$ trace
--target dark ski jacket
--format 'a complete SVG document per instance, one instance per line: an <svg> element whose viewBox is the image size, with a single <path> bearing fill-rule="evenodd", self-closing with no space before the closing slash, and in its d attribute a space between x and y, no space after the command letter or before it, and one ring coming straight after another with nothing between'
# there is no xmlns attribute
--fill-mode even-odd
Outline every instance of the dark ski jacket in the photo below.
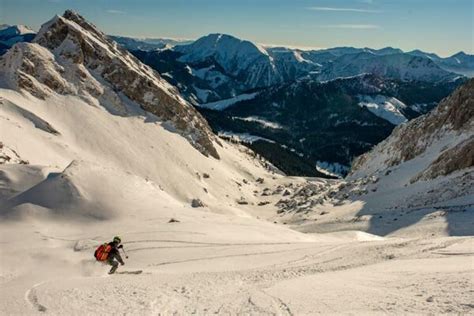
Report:
<svg viewBox="0 0 474 316"><path fill-rule="evenodd" d="M108 243L112 248L109 253L108 259L109 261L113 261L115 259L121 263L121 264L125 264L124 263L119 251L118 244L112 241L113 242Z"/></svg>

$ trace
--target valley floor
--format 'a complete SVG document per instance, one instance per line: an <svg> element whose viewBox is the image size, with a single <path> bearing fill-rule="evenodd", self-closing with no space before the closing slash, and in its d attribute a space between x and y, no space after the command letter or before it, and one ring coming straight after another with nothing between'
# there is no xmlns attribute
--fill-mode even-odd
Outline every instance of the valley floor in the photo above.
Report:
<svg viewBox="0 0 474 316"><path fill-rule="evenodd" d="M474 237L402 238L384 238L360 232L350 232L323 234L302 234L280 226L250 218L207 213L184 208L166 210L141 222L71 223L37 221L31 218L20 223L4 222L1 226L1 265L0 310L7 315L53 314L58 315L120 314L124 315L253 314L298 315L323 313L328 314L350 313L355 314L421 313L426 314L449 313L474 314ZM123 274L107 275L108 267L94 261L93 251L97 244L119 233L122 237L129 259L117 270ZM124 273L143 269L143 274L134 275ZM168 223L170 216L179 219L179 223Z"/></svg>

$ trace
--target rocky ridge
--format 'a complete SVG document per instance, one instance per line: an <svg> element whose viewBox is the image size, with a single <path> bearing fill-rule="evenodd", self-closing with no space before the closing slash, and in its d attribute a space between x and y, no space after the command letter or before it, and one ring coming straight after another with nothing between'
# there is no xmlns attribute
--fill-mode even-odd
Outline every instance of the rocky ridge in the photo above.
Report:
<svg viewBox="0 0 474 316"><path fill-rule="evenodd" d="M137 115L129 111L129 104L137 104L144 110L155 115L158 119L171 124L171 128L183 136L204 155L219 158L215 145L218 141L204 118L187 102L181 97L176 89L161 78L159 74L143 64L130 54L121 48L93 25L76 13L68 10L61 16L56 17L44 24L32 43L18 43L3 56L0 66L0 73L6 87L23 89L35 96L43 99L54 93L63 94L78 94L88 103L93 104L98 101L115 114L124 115Z"/></svg>
<svg viewBox="0 0 474 316"><path fill-rule="evenodd" d="M430 163L422 170L418 170L412 181L435 178L440 175L447 175L455 171L468 168L473 166L474 128L474 80L471 79L442 101L433 111L406 124L398 126L393 132L390 137L379 144L371 151L361 156L354 161L352 171L353 175L369 174L399 165L422 155L426 156Z"/></svg>

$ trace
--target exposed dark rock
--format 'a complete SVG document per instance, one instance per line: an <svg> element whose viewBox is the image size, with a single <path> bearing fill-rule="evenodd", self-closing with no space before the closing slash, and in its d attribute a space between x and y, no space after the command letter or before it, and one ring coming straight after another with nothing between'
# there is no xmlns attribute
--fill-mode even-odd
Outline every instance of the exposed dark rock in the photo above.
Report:
<svg viewBox="0 0 474 316"><path fill-rule="evenodd" d="M191 205L193 208L204 207L205 207L205 205L201 200L196 198L191 201Z"/></svg>

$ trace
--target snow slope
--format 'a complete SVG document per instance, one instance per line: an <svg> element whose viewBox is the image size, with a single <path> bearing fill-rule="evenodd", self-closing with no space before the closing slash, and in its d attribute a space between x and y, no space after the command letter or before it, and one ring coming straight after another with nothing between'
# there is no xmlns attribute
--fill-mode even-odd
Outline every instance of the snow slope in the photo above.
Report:
<svg viewBox="0 0 474 316"><path fill-rule="evenodd" d="M292 197L303 208L305 203L312 202L316 187L328 194L343 183L338 180L292 178L270 171L267 164L246 148L222 141L215 147L220 159L203 155L186 136L165 120L160 119L136 99L126 96L126 82L111 80L113 74L102 71L109 63L100 63L114 47L94 36L90 25L57 19L64 35L72 26L82 37L74 37L84 45L93 43L95 49L83 56L87 62L68 62L74 50L66 49L66 42L51 49L54 38L45 27L36 42L48 35L48 48L37 44L21 44L14 47L0 60L0 298L0 310L6 315L99 315L117 313L128 315L165 314L271 314L286 315L322 313L472 313L472 237L444 237L436 230L442 223L443 215L407 227L402 237L383 237L357 231L317 234L311 233L311 224L324 222L324 216L338 220L341 229L345 219L361 201L337 206L331 197L317 206L331 213L289 225L276 225L288 220L275 204L282 197ZM107 275L108 267L96 262L93 256L94 248L116 235L121 235L128 256L116 275ZM121 64L125 58L141 75L149 76L151 91L160 81L158 77L128 55L117 54L108 62ZM470 232L469 214L458 212L465 217L458 227ZM360 221L352 221L352 229L364 230ZM166 92L154 92L143 97L148 99ZM121 75L129 73L121 67L113 67ZM193 126L195 121L185 121L179 127ZM170 101L163 108L178 106ZM128 274L138 270L143 271L140 275Z"/></svg>
<svg viewBox="0 0 474 316"><path fill-rule="evenodd" d="M262 201L272 200L280 195L260 196L268 189L290 184L292 192L307 180L270 175L258 162L233 145L227 144L219 148L220 160L205 158L182 137L166 129L158 122L149 122L146 115L130 117L112 115L102 107L93 107L76 97L55 95L43 101L11 90L1 89L0 134L4 143L16 148L20 156L31 161L29 165L9 164L0 166L2 206L2 216L0 221L2 262L0 273L1 310L9 314L85 314L121 313L136 315L155 313L170 314L210 313L225 314L296 314L361 312L376 313L383 311L398 313L443 312L471 313L469 277L472 273L472 238L445 237L418 238L443 223L437 218L419 223L424 231L416 230L415 225L400 238L385 238L354 232L319 235L301 233L254 218L258 217L281 221L287 219L275 217L274 205L256 206ZM92 252L97 245L117 234L122 237L128 257L119 272L143 270L141 275L120 274L108 276L106 267L94 262ZM22 113L26 111L33 113L60 133L54 134L39 128ZM326 216L344 217L342 209L327 204L320 207L331 214L318 215L320 221ZM190 207L190 198L199 198L208 206L200 209ZM305 221L292 227L305 231L313 221ZM333 186L331 181L315 180L325 185ZM350 227L362 229L360 220ZM178 223L168 223L171 218L178 219ZM242 198L250 204L241 205Z"/></svg>
<svg viewBox="0 0 474 316"><path fill-rule="evenodd" d="M355 177L369 175L393 167L401 165L406 162L424 156L423 162L427 168L434 160L458 145L472 138L474 134L474 81L471 79L446 98L431 112L395 129L390 137L378 145L370 152L358 158L354 163L353 173ZM449 171L455 171L462 168L463 164L459 164L456 168ZM469 167L469 159L467 159L467 167Z"/></svg>
<svg viewBox="0 0 474 316"><path fill-rule="evenodd" d="M278 221L291 223L295 229L305 232L331 232L343 230L361 230L373 234L385 236L401 236L416 235L435 236L441 234L455 236L466 236L474 234L474 169L473 160L474 118L473 105L474 81L470 80L441 102L434 110L427 114L395 128L391 136L354 161L350 175L342 181L312 181L297 185L286 185L280 188L278 192L288 192L268 200L280 207Z"/></svg>
<svg viewBox="0 0 474 316"><path fill-rule="evenodd" d="M204 104L200 104L197 106L201 107L214 110L223 110L229 107L234 105L239 102L246 100L250 100L255 98L258 94L259 93L248 93L246 94L242 94L232 98Z"/></svg>
<svg viewBox="0 0 474 316"><path fill-rule="evenodd" d="M388 97L381 95L371 96L365 95L367 96L360 96L359 106L365 107L370 111L376 115L386 120L395 125L398 125L407 121L407 118L399 110L406 108L405 104L393 97Z"/></svg>
<svg viewBox="0 0 474 316"><path fill-rule="evenodd" d="M133 114L127 112L127 103L137 103L142 109L152 113L162 120L167 122L190 141L194 146L204 154L218 158L213 141L215 140L206 121L180 96L175 87L171 86L154 71L140 63L137 59L119 47L93 25L77 14L67 10L63 16L57 16L43 25L35 39L33 44L19 43L5 56L5 61L0 70L5 75L7 87L25 89L37 96L44 98L52 91L65 95L70 94L77 94L92 104L99 102L106 104L110 111L124 115ZM21 71L17 72L17 66Z"/></svg>

